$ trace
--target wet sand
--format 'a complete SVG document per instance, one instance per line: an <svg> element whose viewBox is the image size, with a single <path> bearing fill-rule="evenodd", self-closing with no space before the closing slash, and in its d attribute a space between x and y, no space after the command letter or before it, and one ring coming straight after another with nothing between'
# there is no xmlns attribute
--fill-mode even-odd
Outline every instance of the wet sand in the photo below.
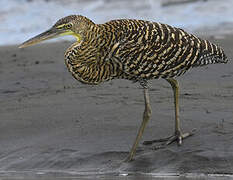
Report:
<svg viewBox="0 0 233 180"><path fill-rule="evenodd" d="M88 175L106 174L111 175L128 174L134 176L139 174L152 176L157 175L197 174L233 174L233 65L232 60L227 64L210 65L206 67L193 69L178 79L180 83L181 90L180 101L182 128L184 132L197 128L196 134L183 142L181 147L173 144L164 149L152 150L148 147L141 145L133 162L127 163L121 163L129 151L134 140L141 121L144 106L142 90L139 85L125 80L116 80L97 86L84 85L73 79L64 64L63 56L65 50L72 42L62 42L54 44L43 44L25 49L19 49L15 46L5 47L0 48L0 131L0 176L27 176L49 174ZM148 140L165 137L173 133L174 125L174 113L172 91L168 83L163 80L155 80L150 83L150 96L153 113L142 140ZM225 50L229 58L233 60L233 35L216 40L209 38L213 42L218 42Z"/></svg>

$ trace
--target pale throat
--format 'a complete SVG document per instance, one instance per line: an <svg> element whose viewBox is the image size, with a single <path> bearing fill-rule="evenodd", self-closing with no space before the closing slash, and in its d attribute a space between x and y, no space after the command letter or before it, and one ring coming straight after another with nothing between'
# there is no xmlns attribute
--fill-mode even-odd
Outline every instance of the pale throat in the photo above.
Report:
<svg viewBox="0 0 233 180"><path fill-rule="evenodd" d="M61 33L60 36L63 36L70 35L76 38L77 42L81 42L82 40L82 36L79 34L75 33L72 31L66 31L68 32Z"/></svg>

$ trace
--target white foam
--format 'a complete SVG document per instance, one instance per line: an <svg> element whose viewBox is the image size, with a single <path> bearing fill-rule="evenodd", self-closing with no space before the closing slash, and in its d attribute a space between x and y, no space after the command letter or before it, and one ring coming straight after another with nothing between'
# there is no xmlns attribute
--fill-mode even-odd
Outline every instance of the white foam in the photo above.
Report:
<svg viewBox="0 0 233 180"><path fill-rule="evenodd" d="M29 2L25 0L0 0L0 45L18 44L35 35L47 29L52 25L60 18L72 14L81 14L93 20L98 23L103 23L106 21L113 19L124 18L145 19L153 21L157 21L183 28L194 33L197 29L204 28L213 29L217 31L224 30L224 25L229 24L233 24L233 13L232 9L233 5L233 0L227 0L222 1L214 0L210 0L206 2L202 1L180 5L163 7L161 5L162 0L144 0L146 1L136 0L132 1L128 0L121 0L117 1L111 0L70 0L48 1L40 0Z"/></svg>

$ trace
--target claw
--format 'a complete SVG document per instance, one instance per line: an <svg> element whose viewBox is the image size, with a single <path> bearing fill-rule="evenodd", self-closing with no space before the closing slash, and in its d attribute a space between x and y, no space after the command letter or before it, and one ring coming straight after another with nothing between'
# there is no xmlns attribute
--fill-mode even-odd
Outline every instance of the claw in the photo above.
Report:
<svg viewBox="0 0 233 180"><path fill-rule="evenodd" d="M178 145L181 146L182 142L182 137L180 136L178 136Z"/></svg>
<svg viewBox="0 0 233 180"><path fill-rule="evenodd" d="M196 131L196 129L193 129L191 132L182 134L180 131L175 133L175 134L167 138L155 140L149 141L144 141L143 144L146 145L152 145L154 143L163 142L165 142L160 145L158 146L153 146L152 149L155 150L164 148L168 145L169 145L174 142L177 141L178 146L181 146L183 141L183 139L184 139L193 135Z"/></svg>

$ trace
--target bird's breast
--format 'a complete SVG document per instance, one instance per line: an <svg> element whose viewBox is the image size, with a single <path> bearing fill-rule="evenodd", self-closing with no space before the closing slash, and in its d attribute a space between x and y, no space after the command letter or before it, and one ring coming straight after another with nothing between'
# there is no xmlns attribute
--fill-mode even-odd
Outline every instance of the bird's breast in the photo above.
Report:
<svg viewBox="0 0 233 180"><path fill-rule="evenodd" d="M98 49L90 45L85 45L85 43L84 42L81 46L73 45L69 48L68 49L65 54L65 64L66 64L69 71L70 71L74 78L81 82L85 84L89 84L96 85L102 82L107 81L120 76L121 73L120 68L120 64L118 64L110 59L108 59L104 58Z"/></svg>

